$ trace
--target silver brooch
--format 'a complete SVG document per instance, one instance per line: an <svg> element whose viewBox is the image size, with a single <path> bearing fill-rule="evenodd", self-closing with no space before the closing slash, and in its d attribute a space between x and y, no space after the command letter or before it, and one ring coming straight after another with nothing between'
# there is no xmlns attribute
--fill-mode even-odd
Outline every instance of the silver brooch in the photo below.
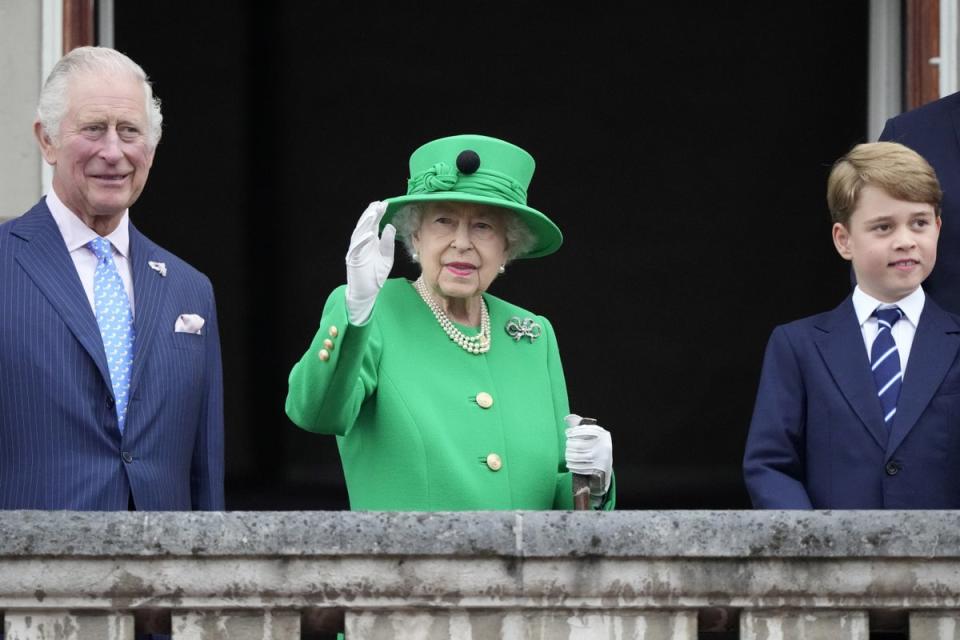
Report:
<svg viewBox="0 0 960 640"><path fill-rule="evenodd" d="M167 273L166 265L162 262L148 261L148 266L152 269L159 273L161 276L165 277Z"/></svg>
<svg viewBox="0 0 960 640"><path fill-rule="evenodd" d="M518 317L514 316L507 323L505 327L506 332L516 341L520 341L522 337L527 337L531 343L536 339L540 337L542 332L542 327L530 318L525 318L522 320Z"/></svg>

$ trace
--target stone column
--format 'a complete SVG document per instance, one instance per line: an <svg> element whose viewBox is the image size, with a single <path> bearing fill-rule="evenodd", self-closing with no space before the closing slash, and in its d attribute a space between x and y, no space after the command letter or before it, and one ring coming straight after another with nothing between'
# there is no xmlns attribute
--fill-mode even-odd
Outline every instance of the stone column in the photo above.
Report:
<svg viewBox="0 0 960 640"><path fill-rule="evenodd" d="M42 194L41 171L42 162L32 131L32 126L43 74L42 57L43 3L36 0L11 0L0 2L0 76L4 83L0 95L0 138L3 142L0 146L0 222L19 215L35 204Z"/></svg>

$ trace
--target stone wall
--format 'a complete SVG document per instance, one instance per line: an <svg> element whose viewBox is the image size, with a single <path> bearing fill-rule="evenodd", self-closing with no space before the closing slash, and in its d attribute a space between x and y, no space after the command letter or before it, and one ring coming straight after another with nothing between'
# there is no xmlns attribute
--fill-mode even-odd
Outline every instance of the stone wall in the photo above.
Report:
<svg viewBox="0 0 960 640"><path fill-rule="evenodd" d="M345 625L348 639L612 638L693 640L707 624L729 629L746 639L865 640L876 621L901 619L912 640L960 638L960 512L881 512L633 511L604 513L546 512L383 513L323 512L133 513L5 512L0 520L0 602L8 640L133 638L134 627L171 631L175 640L301 638Z"/></svg>

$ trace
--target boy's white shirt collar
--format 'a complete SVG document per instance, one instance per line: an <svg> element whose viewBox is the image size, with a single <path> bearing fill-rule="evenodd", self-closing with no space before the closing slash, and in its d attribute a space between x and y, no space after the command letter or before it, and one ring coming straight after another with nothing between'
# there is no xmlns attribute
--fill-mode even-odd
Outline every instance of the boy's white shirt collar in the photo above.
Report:
<svg viewBox="0 0 960 640"><path fill-rule="evenodd" d="M859 325L862 326L872 315L878 306L889 307L898 306L914 327L918 325L925 301L925 294L921 285L912 293L893 303L885 303L874 298L865 292L857 285L854 290L852 300Z"/></svg>

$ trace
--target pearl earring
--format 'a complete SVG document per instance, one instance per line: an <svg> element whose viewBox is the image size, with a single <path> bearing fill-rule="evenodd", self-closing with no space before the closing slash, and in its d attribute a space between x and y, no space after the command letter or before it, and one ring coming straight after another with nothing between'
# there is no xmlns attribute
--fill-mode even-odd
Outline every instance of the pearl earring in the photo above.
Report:
<svg viewBox="0 0 960 640"><path fill-rule="evenodd" d="M419 256L417 252L413 252L411 256L413 261L416 262L418 262L419 258Z"/></svg>
<svg viewBox="0 0 960 640"><path fill-rule="evenodd" d="M498 268L498 273L500 274L504 274L505 272L505 265L501 264Z"/></svg>

